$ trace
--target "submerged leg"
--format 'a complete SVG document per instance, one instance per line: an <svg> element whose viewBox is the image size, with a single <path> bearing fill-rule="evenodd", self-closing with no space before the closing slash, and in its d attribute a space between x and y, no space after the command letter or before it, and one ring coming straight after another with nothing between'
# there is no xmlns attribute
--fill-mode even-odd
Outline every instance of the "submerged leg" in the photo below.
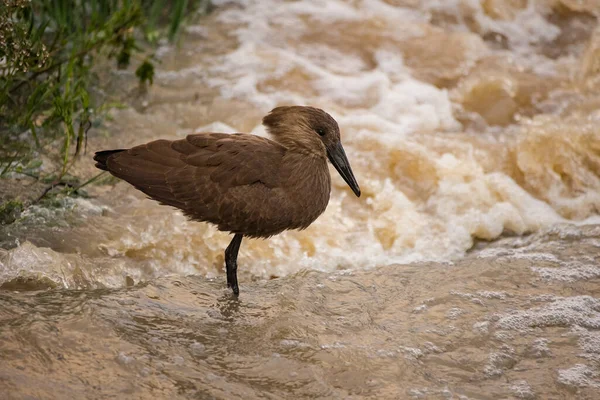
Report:
<svg viewBox="0 0 600 400"><path fill-rule="evenodd" d="M243 236L242 234L235 234L232 240L228 246L225 251L225 257L227 280L227 286L231 288L236 296L239 295L239 290L237 278L237 261L238 253L241 243Z"/></svg>

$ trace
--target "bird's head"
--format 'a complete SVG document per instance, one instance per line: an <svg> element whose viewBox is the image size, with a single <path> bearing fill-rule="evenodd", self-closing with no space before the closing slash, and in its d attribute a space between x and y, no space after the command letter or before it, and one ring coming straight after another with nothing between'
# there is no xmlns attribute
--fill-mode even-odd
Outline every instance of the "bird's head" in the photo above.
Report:
<svg viewBox="0 0 600 400"><path fill-rule="evenodd" d="M291 151L303 153L308 156L328 158L332 164L357 196L360 197L360 189L352 171L341 142L339 126L333 117L321 109L305 106L287 106L275 108L263 119L263 124L276 141Z"/></svg>

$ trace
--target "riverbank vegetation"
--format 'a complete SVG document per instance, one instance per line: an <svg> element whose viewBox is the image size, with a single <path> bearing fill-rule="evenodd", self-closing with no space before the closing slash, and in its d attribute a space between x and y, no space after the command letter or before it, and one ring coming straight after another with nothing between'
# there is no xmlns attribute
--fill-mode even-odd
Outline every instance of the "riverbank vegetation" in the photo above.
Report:
<svg viewBox="0 0 600 400"><path fill-rule="evenodd" d="M100 64L122 69L135 67L135 73L142 85L152 84L154 75L153 46L161 40L177 41L183 23L210 10L209 0L1 0L0 9L0 178L26 175L51 185L72 188L82 182L68 182L68 172L71 165L86 149L86 135L90 127L101 123L109 109L117 105L110 96L98 89L101 84L94 68ZM53 168L41 168L40 153L54 159ZM4 199L12 197L5 193Z"/></svg>

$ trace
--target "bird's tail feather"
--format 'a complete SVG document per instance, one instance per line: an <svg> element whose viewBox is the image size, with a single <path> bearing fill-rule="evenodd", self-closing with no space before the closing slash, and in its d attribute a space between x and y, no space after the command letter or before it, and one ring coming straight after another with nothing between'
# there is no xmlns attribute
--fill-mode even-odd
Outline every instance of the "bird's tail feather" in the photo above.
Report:
<svg viewBox="0 0 600 400"><path fill-rule="evenodd" d="M107 161L108 159L111 155L125 151L125 149L117 149L115 150L110 150L100 151L95 153L94 159L96 162L95 166L100 169L107 171L108 171Z"/></svg>

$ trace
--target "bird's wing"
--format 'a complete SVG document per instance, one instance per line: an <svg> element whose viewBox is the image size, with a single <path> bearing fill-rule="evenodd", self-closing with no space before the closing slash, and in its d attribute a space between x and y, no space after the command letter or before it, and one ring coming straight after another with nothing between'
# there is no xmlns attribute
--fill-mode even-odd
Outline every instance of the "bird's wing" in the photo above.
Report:
<svg viewBox="0 0 600 400"><path fill-rule="evenodd" d="M239 194L244 186L248 187L248 194L259 192L263 194L278 186L280 182L278 172L285 150L282 146L268 139L253 135L236 134L201 133L188 136L184 139L174 141L158 140L123 151L109 155L106 161L106 167L114 175L128 182L152 198L162 203L179 208L187 215L198 220L213 222L228 231L228 226L222 226L221 222L239 215L238 219L248 216L251 198L239 202ZM233 203L227 194L234 187L237 201Z"/></svg>

